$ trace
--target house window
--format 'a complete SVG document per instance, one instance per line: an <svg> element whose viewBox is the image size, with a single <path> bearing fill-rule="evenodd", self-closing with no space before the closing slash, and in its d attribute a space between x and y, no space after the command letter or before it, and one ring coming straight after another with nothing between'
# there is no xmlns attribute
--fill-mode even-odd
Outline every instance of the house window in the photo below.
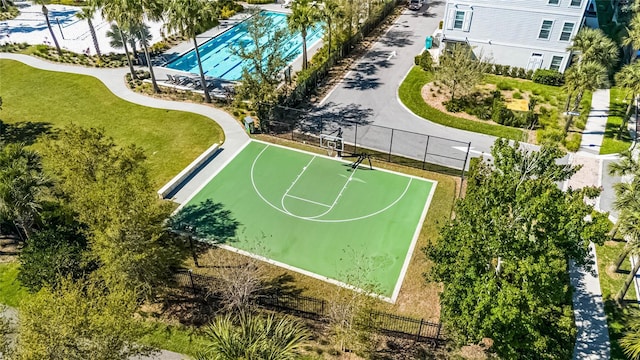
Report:
<svg viewBox="0 0 640 360"><path fill-rule="evenodd" d="M465 16L465 12L463 11L456 11L454 21L453 28L456 29L462 30L463 28Z"/></svg>
<svg viewBox="0 0 640 360"><path fill-rule="evenodd" d="M571 0L570 6L576 7L580 7L581 5L582 0Z"/></svg>
<svg viewBox="0 0 640 360"><path fill-rule="evenodd" d="M559 41L569 41L574 27L574 23L567 22L565 23L564 23L560 37Z"/></svg>
<svg viewBox="0 0 640 360"><path fill-rule="evenodd" d="M553 70L559 71L563 60L563 57L559 56L553 56L550 65L550 69Z"/></svg>
<svg viewBox="0 0 640 360"><path fill-rule="evenodd" d="M538 38L540 39L544 39L548 40L550 36L551 30L553 25L553 21L551 20L543 20L543 21L539 34Z"/></svg>
<svg viewBox="0 0 640 360"><path fill-rule="evenodd" d="M559 5L560 1L561 0L548 0L548 4L551 5Z"/></svg>

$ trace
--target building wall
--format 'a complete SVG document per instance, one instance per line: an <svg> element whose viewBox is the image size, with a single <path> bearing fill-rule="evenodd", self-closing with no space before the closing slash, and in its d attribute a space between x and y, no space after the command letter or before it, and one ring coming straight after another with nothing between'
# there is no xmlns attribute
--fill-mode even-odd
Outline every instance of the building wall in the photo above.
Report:
<svg viewBox="0 0 640 360"><path fill-rule="evenodd" d="M589 0L582 0L580 7L570 7L571 0L558 0L559 5L549 5L547 0L449 0L446 5L443 29L443 41L464 41L475 47L474 51L478 54L482 52L496 63L527 68L550 68L553 55L563 57L559 71L566 70L571 53L566 50L584 22L584 14ZM552 21L551 25L548 29L548 39L539 39L543 21ZM561 40L561 34L566 23L574 23L570 32L565 32L569 39Z"/></svg>

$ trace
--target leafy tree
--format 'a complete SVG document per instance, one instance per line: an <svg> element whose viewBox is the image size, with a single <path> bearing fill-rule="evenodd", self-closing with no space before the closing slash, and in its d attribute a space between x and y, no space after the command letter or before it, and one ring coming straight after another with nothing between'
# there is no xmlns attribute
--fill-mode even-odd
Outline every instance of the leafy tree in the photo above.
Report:
<svg viewBox="0 0 640 360"><path fill-rule="evenodd" d="M81 20L85 20L87 21L92 38L95 50L97 55L101 57L101 52L99 46L99 44L95 30L92 20L96 12L96 8L92 6L87 6L82 8L79 12L76 13L76 17Z"/></svg>
<svg viewBox="0 0 640 360"><path fill-rule="evenodd" d="M166 14L167 20L166 27L170 30L179 32L182 35L192 39L197 58L199 68L201 83L203 86L205 99L207 103L211 103L211 98L205 86L206 82L196 38L197 35L219 24L218 19L218 10L214 3L206 0L169 0Z"/></svg>
<svg viewBox="0 0 640 360"><path fill-rule="evenodd" d="M455 205L455 218L442 228L437 242L429 245L424 251L434 264L429 274L431 279L445 283L441 295L442 319L460 342L477 342L486 337L493 339L495 352L503 359L565 359L571 357L575 332L574 328L568 277L568 261L573 261L576 266L590 266L592 262L588 248L590 241L601 242L608 227L608 219L582 200L597 197L599 190L592 187L563 191L556 185L574 175L578 168L556 163L564 154L557 148L545 144L539 152L526 152L517 144L512 147L507 140L498 139L492 149L493 163L477 162L471 166L466 196Z"/></svg>
<svg viewBox="0 0 640 360"><path fill-rule="evenodd" d="M26 300L21 308L16 358L21 360L54 359L84 359L107 360L128 359L133 356L150 354L150 349L135 342L142 334L133 317L137 306L135 292L119 288L107 288L98 282L63 280L58 288L45 287L32 297Z"/></svg>
<svg viewBox="0 0 640 360"><path fill-rule="evenodd" d="M567 50L578 52L580 61L591 62L595 62L603 66L608 69L611 69L617 63L619 51L618 45L612 40L600 29L594 29L586 27L583 27L576 35L573 39L573 43Z"/></svg>
<svg viewBox="0 0 640 360"><path fill-rule="evenodd" d="M209 343L206 351L198 356L198 360L223 360L256 359L291 360L296 359L298 352L310 337L309 333L303 324L289 317L276 318L273 314L267 316L246 312L239 312L235 318L230 314L216 318L206 331Z"/></svg>
<svg viewBox="0 0 640 360"><path fill-rule="evenodd" d="M307 32L309 28L313 27L320 17L320 15L315 6L312 6L309 0L295 0L291 7L292 13L287 18L288 26L291 32L300 32L302 39L303 51L302 66L303 70L307 69L308 65L307 56Z"/></svg>
<svg viewBox="0 0 640 360"><path fill-rule="evenodd" d="M41 209L41 201L49 183L43 172L40 157L36 152L26 149L23 144L5 144L0 141L0 217L8 220L13 223L19 236L28 238Z"/></svg>
<svg viewBox="0 0 640 360"><path fill-rule="evenodd" d="M120 34L120 39L124 40L129 38L124 33L132 23L132 18L137 14L131 14L126 1L122 0L111 1L103 0L90 0L90 6L97 8L101 8L102 15L104 19L110 22L115 22L117 26L111 30L117 30ZM124 48L132 79L137 79L137 76L133 67L133 63L127 45L127 41L122 41L122 47Z"/></svg>
<svg viewBox="0 0 640 360"><path fill-rule="evenodd" d="M136 289L141 293L150 296L172 276L172 271L181 261L184 254L173 238L169 236L164 227L164 222L172 210L171 204L158 200L150 181L144 155L141 149L134 146L120 148L100 130L71 126L60 131L54 139L50 139L45 146L46 167L56 181L56 192L75 213L79 222L86 226L91 255L99 264L98 272L108 285L123 284Z"/></svg>
<svg viewBox="0 0 640 360"><path fill-rule="evenodd" d="M636 61L636 62L624 66L615 76L615 80L617 85L625 89L627 93L626 96L629 102L623 120L623 124L621 127L621 131L627 131L626 126L627 122L631 115L631 111L634 104L634 100L640 95L640 62Z"/></svg>
<svg viewBox="0 0 640 360"><path fill-rule="evenodd" d="M564 87L567 94L567 102L565 107L565 111L573 113L578 111L584 94L587 91L592 92L603 86L607 85L608 81L607 69L599 63L594 61L584 61L576 64L569 68L565 74L565 83ZM573 115L569 115L564 130L565 134L570 129L573 119Z"/></svg>
<svg viewBox="0 0 640 360"><path fill-rule="evenodd" d="M470 46L463 44L455 44L450 48L443 52L439 59L439 63L435 73L435 79L448 88L451 94L451 100L454 100L456 95L462 95L472 90L482 79L489 65L481 55L477 59Z"/></svg>
<svg viewBox="0 0 640 360"><path fill-rule="evenodd" d="M74 219L75 214L56 203L48 203L43 207L42 216L42 229L34 233L27 244L20 252L19 260L21 265L18 280L32 292L37 292L44 286L56 287L62 278L78 279L92 271L95 265L85 259L85 252L87 248L87 241L80 225Z"/></svg>
<svg viewBox="0 0 640 360"><path fill-rule="evenodd" d="M231 48L232 52L243 60L247 61L248 65L243 68L242 83L237 90L239 96L235 97L237 101L250 100L256 106L261 103L269 102L274 99L280 80L279 76L280 72L293 58L293 54L285 52L285 45L288 35L288 29L276 29L271 17L264 16L260 12L256 12L247 22L247 35L253 45L245 47L235 46Z"/></svg>

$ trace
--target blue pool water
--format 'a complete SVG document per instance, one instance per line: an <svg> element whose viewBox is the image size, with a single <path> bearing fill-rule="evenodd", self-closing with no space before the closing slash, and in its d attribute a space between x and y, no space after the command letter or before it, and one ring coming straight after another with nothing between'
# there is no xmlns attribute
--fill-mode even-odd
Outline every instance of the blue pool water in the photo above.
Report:
<svg viewBox="0 0 640 360"><path fill-rule="evenodd" d="M200 54L205 75L228 80L239 80L242 74L242 70L245 65L241 59L231 53L231 45L253 47L253 43L247 32L247 21L239 24L199 46ZM199 74L199 72L195 50L191 50L165 66L172 69ZM286 54L293 54L293 59L302 54L302 36L298 33L289 35L284 46ZM262 15L271 17L273 21L273 31L287 27L287 14L272 12L263 12ZM309 30L307 36L307 46L309 47L323 37L322 26L318 25L314 28Z"/></svg>

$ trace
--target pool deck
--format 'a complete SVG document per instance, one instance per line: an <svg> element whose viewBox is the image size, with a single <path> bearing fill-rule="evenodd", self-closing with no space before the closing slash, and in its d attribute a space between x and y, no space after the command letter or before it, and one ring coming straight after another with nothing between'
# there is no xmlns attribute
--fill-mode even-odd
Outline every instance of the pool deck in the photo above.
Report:
<svg viewBox="0 0 640 360"><path fill-rule="evenodd" d="M220 21L220 25L209 30L197 36L196 40L199 46L214 37L226 31L246 19L251 15L246 11L235 15L229 19ZM163 57L169 61L193 49L193 41L189 40L180 43L174 46L163 53ZM256 7L262 10L286 13L291 13L290 8L286 7L281 3L277 3L258 5L254 5L241 2L245 9ZM185 75L194 76L194 74L164 67L158 66L154 68L157 79L162 82L167 79L167 75ZM309 60L322 47L323 41L321 40L308 47L308 54ZM300 54L291 64L294 72L302 70L302 57ZM189 88L183 88L186 90L193 90ZM162 85L171 86L166 83Z"/></svg>

